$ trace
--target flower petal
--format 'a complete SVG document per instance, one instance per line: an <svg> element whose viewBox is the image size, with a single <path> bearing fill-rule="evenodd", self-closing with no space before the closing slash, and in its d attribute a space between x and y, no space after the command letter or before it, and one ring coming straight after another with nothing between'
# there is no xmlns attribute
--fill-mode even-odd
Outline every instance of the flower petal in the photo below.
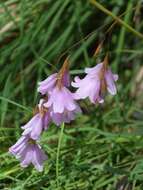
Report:
<svg viewBox="0 0 143 190"><path fill-rule="evenodd" d="M28 166L31 162L33 156L33 152L32 152L30 147L28 147L25 151L25 155L23 155L23 157L21 159L21 165L20 163L21 167L25 167L24 168Z"/></svg>
<svg viewBox="0 0 143 190"><path fill-rule="evenodd" d="M115 95L117 93L116 86L114 82L114 78L112 73L111 70L107 69L109 70L105 73L105 78L107 86L107 89L111 95Z"/></svg>
<svg viewBox="0 0 143 190"><path fill-rule="evenodd" d="M32 139L37 140L40 136L41 132L42 134L43 127L43 123L42 119L44 118L40 117L39 116L39 120L38 120L36 124L35 122L35 126L33 126L30 136Z"/></svg>
<svg viewBox="0 0 143 190"><path fill-rule="evenodd" d="M99 73L103 65L103 63L100 63L98 64L94 67L90 68L85 68L85 73L86 73L90 75L94 75L98 73L98 71Z"/></svg>

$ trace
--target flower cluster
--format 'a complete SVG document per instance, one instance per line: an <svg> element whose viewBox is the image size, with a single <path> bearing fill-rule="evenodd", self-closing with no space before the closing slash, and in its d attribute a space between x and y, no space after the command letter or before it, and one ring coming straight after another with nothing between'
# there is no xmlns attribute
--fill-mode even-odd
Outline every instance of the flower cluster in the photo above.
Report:
<svg viewBox="0 0 143 190"><path fill-rule="evenodd" d="M66 59L60 71L51 75L46 79L38 84L38 91L45 97L39 101L36 112L30 121L25 125L21 127L23 130L22 136L20 138L16 143L16 144L9 148L9 152L13 154L16 158L20 160L22 167L26 167L32 163L38 171L43 171L43 162L48 158L45 154L38 143L41 135L48 127L51 122L53 122L58 126L63 123L69 123L76 118L77 113L81 113L81 109L78 104L76 100L83 99L89 97L90 101L95 104L96 103L104 103L104 98L105 92L108 91L112 95L116 95L116 89L115 82L118 78L118 76L113 74L110 69L108 65L107 55L103 62L98 64L94 67L85 69L86 76L82 79L75 77L74 82L70 83L70 79L68 65L68 60ZM77 89L75 93L71 92L69 88L71 85Z"/></svg>

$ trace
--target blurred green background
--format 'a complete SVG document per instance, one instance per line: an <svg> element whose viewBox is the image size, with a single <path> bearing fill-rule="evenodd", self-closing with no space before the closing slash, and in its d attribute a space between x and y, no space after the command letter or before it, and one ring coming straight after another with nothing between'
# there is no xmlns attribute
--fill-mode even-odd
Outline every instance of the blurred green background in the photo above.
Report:
<svg viewBox="0 0 143 190"><path fill-rule="evenodd" d="M141 33L143 32L143 5L141 0L109 0L98 0L98 4L85 0L1 0L0 3L0 144L0 189L5 190L104 190L143 190L143 100L142 96L143 88L143 38ZM18 161L8 153L8 148L14 144L20 136L22 132L20 126L28 121L32 115L32 110L37 103L40 97L37 92L37 82L45 78L63 65L63 59L70 54L71 63L70 68L72 80L75 75L83 76L83 69L95 65L101 61L108 50L110 54L110 64L114 72L119 74L119 79L117 83L118 93L115 97L107 96L104 105L93 105L87 100L80 102L83 114L70 124L65 125L64 133L60 150L59 165L59 184L57 187L56 170L56 159L58 142L60 131L55 125L51 125L41 138L41 145L48 155L48 159L45 163L45 168L42 173L38 173L32 166L25 169L20 168ZM103 51L94 60L92 57L95 49L103 39L105 39ZM117 15L122 21L119 25L117 22L117 18L113 19L113 15ZM113 29L107 32L113 23Z"/></svg>

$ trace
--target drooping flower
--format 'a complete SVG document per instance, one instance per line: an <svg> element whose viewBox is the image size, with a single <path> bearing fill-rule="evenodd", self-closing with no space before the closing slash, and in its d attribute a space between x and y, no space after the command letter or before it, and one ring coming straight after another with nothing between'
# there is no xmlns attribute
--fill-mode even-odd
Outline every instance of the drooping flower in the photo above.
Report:
<svg viewBox="0 0 143 190"><path fill-rule="evenodd" d="M22 135L26 135L29 134L31 138L35 140L39 139L40 136L43 130L47 129L49 121L49 117L48 114L45 114L45 116L41 116L39 113L34 116L33 117L27 124L21 127L23 130L24 128L24 133L23 131Z"/></svg>
<svg viewBox="0 0 143 190"><path fill-rule="evenodd" d="M62 124L64 122L65 123L69 123L73 120L75 119L77 113L81 113L81 110L79 106L77 104L77 108L75 110L71 111L69 111L65 109L64 112L65 113L56 113L52 111L51 111L50 115L54 123L58 126Z"/></svg>
<svg viewBox="0 0 143 190"><path fill-rule="evenodd" d="M74 98L74 95L67 87L71 86L70 85L70 78L68 68L68 60L66 59L60 71L55 75L54 76L55 78L53 79L52 88L48 89L47 86L49 87L49 79L47 79L44 81L43 82L43 90L42 87L42 83L40 83L39 90L43 95L44 93L48 94L48 98L47 102L43 104L44 106L50 110L50 115L53 121L58 125L59 125L64 122L68 123L75 118L75 114L78 112L82 112L81 111L77 103Z"/></svg>
<svg viewBox="0 0 143 190"><path fill-rule="evenodd" d="M97 103L95 102L103 103L104 101L104 95L107 89L111 95L115 95L117 91L116 89L115 82L116 81L118 80L118 75L111 72L111 70L108 65L108 61L107 56L106 56L103 62L96 65L95 67L91 68L87 68L86 67L85 72L87 75L82 79L78 78L80 77L75 77L74 82L72 82L72 86L76 88L78 88L75 93L75 99L84 99L88 97L92 103Z"/></svg>
<svg viewBox="0 0 143 190"><path fill-rule="evenodd" d="M57 73L55 73L51 75L46 79L45 80L38 83L39 87L38 88L38 92L39 92L43 95L50 93L50 92L55 86L57 79Z"/></svg>
<svg viewBox="0 0 143 190"><path fill-rule="evenodd" d="M43 107L43 103L46 101L43 99L41 99L39 104L38 107L38 113L32 117L32 119L25 125L21 127L25 131L21 134L24 135L29 135L31 139L38 140L40 136L43 131L47 129L51 119L50 116L50 114L48 110Z"/></svg>
<svg viewBox="0 0 143 190"><path fill-rule="evenodd" d="M47 103L44 104L44 106L48 108L48 107L52 107L53 108L53 112L56 113L64 113L65 110L70 111L75 111L73 110L77 109L77 103L75 102L73 94L65 87L64 86L61 88L55 87L51 93L51 94Z"/></svg>
<svg viewBox="0 0 143 190"><path fill-rule="evenodd" d="M31 164L33 164L36 169L40 172L43 171L43 163L47 158L47 157L43 151L38 143L32 139L27 135L26 136L22 136L16 143L16 144L9 148L9 152L15 156L16 156L16 158L20 160L21 164L20 163L21 167L27 167Z"/></svg>
<svg viewBox="0 0 143 190"><path fill-rule="evenodd" d="M47 94L47 95L51 93L51 91L55 88L56 84L60 77L61 79L61 82L64 86L69 87L70 85L70 78L68 70L66 63L65 65L62 69L62 73L59 73L55 73L51 75L46 79L45 80L38 83L39 87L38 88L38 92L39 92L43 95ZM62 78L61 75L61 74L62 74Z"/></svg>

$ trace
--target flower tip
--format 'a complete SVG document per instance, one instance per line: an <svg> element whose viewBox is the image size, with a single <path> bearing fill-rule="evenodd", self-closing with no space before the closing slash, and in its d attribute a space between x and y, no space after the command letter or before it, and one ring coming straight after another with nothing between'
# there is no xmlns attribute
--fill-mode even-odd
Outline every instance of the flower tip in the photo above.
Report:
<svg viewBox="0 0 143 190"><path fill-rule="evenodd" d="M29 166L26 164L20 163L20 166L23 168L25 168Z"/></svg>
<svg viewBox="0 0 143 190"><path fill-rule="evenodd" d="M13 152L11 146L8 150L9 153L12 154L13 154Z"/></svg>
<svg viewBox="0 0 143 190"><path fill-rule="evenodd" d="M35 168L39 171L37 172L43 172L43 167Z"/></svg>
<svg viewBox="0 0 143 190"><path fill-rule="evenodd" d="M100 102L98 103L103 104L104 102L104 100L102 99L98 101Z"/></svg>
<svg viewBox="0 0 143 190"><path fill-rule="evenodd" d="M117 81L119 78L118 74L114 74L113 76L115 81Z"/></svg>
<svg viewBox="0 0 143 190"><path fill-rule="evenodd" d="M76 83L72 81L71 84L72 87L76 87Z"/></svg>
<svg viewBox="0 0 143 190"><path fill-rule="evenodd" d="M113 96L117 94L117 90L116 89L112 90L108 89L109 93Z"/></svg>
<svg viewBox="0 0 143 190"><path fill-rule="evenodd" d="M40 92L40 87L38 87L37 90L37 92ZM39 83L39 85L40 85L40 84Z"/></svg>

